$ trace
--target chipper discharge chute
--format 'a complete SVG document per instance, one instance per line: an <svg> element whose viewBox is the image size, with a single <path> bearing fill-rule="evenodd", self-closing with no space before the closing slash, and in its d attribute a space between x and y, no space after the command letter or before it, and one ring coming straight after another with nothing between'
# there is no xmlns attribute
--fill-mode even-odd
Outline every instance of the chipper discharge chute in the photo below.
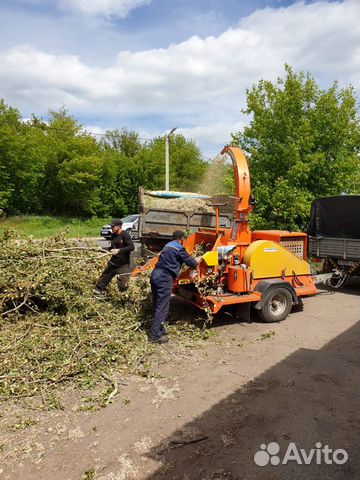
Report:
<svg viewBox="0 0 360 480"><path fill-rule="evenodd" d="M305 233L272 230L251 232L249 224L248 216L253 207L248 166L245 156L240 148L233 146L226 146L221 153L228 154L232 161L236 182L236 202L234 220L232 228L220 228L217 223L216 228L203 228L188 237L184 242L185 248L192 254L202 248L203 253L196 272L186 267L174 282L173 292L188 302L216 314L224 306L235 306L240 317L248 317L251 303L258 311L260 316L267 322L282 321L289 313L293 304L299 304L299 297L316 294L315 278L311 274L310 267L306 260L307 244L307 237ZM140 270L155 268L157 257L133 273L137 274Z"/></svg>

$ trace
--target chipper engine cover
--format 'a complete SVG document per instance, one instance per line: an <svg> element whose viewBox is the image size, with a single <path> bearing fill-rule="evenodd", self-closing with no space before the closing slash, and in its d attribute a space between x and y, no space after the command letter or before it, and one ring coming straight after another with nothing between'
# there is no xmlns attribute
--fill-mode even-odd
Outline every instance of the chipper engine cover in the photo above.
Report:
<svg viewBox="0 0 360 480"><path fill-rule="evenodd" d="M248 248L246 249L244 257L244 262L250 269L254 279L267 278L281 278L287 276L291 276L295 272L296 275L310 275L310 266L306 261L302 260L278 243L266 240L257 240L250 244Z"/></svg>

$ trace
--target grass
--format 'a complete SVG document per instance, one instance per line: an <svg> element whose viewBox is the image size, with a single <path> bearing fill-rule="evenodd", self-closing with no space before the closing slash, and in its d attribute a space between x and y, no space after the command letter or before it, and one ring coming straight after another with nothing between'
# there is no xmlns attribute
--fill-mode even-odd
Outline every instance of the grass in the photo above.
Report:
<svg viewBox="0 0 360 480"><path fill-rule="evenodd" d="M3 234L4 230L10 228L15 230L21 238L30 235L36 238L44 238L55 235L60 232L66 232L65 235L67 238L90 237L100 237L100 228L104 225L109 223L111 219L92 218L84 220L77 218L43 216L14 216L0 219L0 236Z"/></svg>
<svg viewBox="0 0 360 480"><path fill-rule="evenodd" d="M261 334L261 340L265 340L269 338L271 338L275 335L275 331L268 331L268 332Z"/></svg>
<svg viewBox="0 0 360 480"><path fill-rule="evenodd" d="M10 431L14 432L19 430L23 430L37 423L35 420L24 418L20 418L17 423L12 424L7 426L6 428Z"/></svg>
<svg viewBox="0 0 360 480"><path fill-rule="evenodd" d="M94 480L96 472L94 468L90 468L90 469L84 472L82 476L82 480Z"/></svg>

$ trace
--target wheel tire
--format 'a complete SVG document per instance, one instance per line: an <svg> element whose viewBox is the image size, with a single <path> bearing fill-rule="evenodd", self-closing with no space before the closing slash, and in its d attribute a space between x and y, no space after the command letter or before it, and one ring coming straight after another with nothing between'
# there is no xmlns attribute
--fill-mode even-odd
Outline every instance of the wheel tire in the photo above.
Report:
<svg viewBox="0 0 360 480"><path fill-rule="evenodd" d="M287 317L291 310L292 306L292 296L289 290L285 288L280 287L272 289L270 293L266 294L266 298L262 307L258 312L259 315L262 320L269 323L272 322L278 322L283 320Z"/></svg>

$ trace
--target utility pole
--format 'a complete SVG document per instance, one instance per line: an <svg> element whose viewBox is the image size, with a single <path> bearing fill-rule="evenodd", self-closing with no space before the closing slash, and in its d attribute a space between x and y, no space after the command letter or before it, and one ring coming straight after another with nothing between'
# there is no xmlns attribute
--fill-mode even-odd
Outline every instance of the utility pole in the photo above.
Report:
<svg viewBox="0 0 360 480"><path fill-rule="evenodd" d="M165 191L169 191L169 138L172 133L178 128L174 127L169 133L165 135Z"/></svg>

